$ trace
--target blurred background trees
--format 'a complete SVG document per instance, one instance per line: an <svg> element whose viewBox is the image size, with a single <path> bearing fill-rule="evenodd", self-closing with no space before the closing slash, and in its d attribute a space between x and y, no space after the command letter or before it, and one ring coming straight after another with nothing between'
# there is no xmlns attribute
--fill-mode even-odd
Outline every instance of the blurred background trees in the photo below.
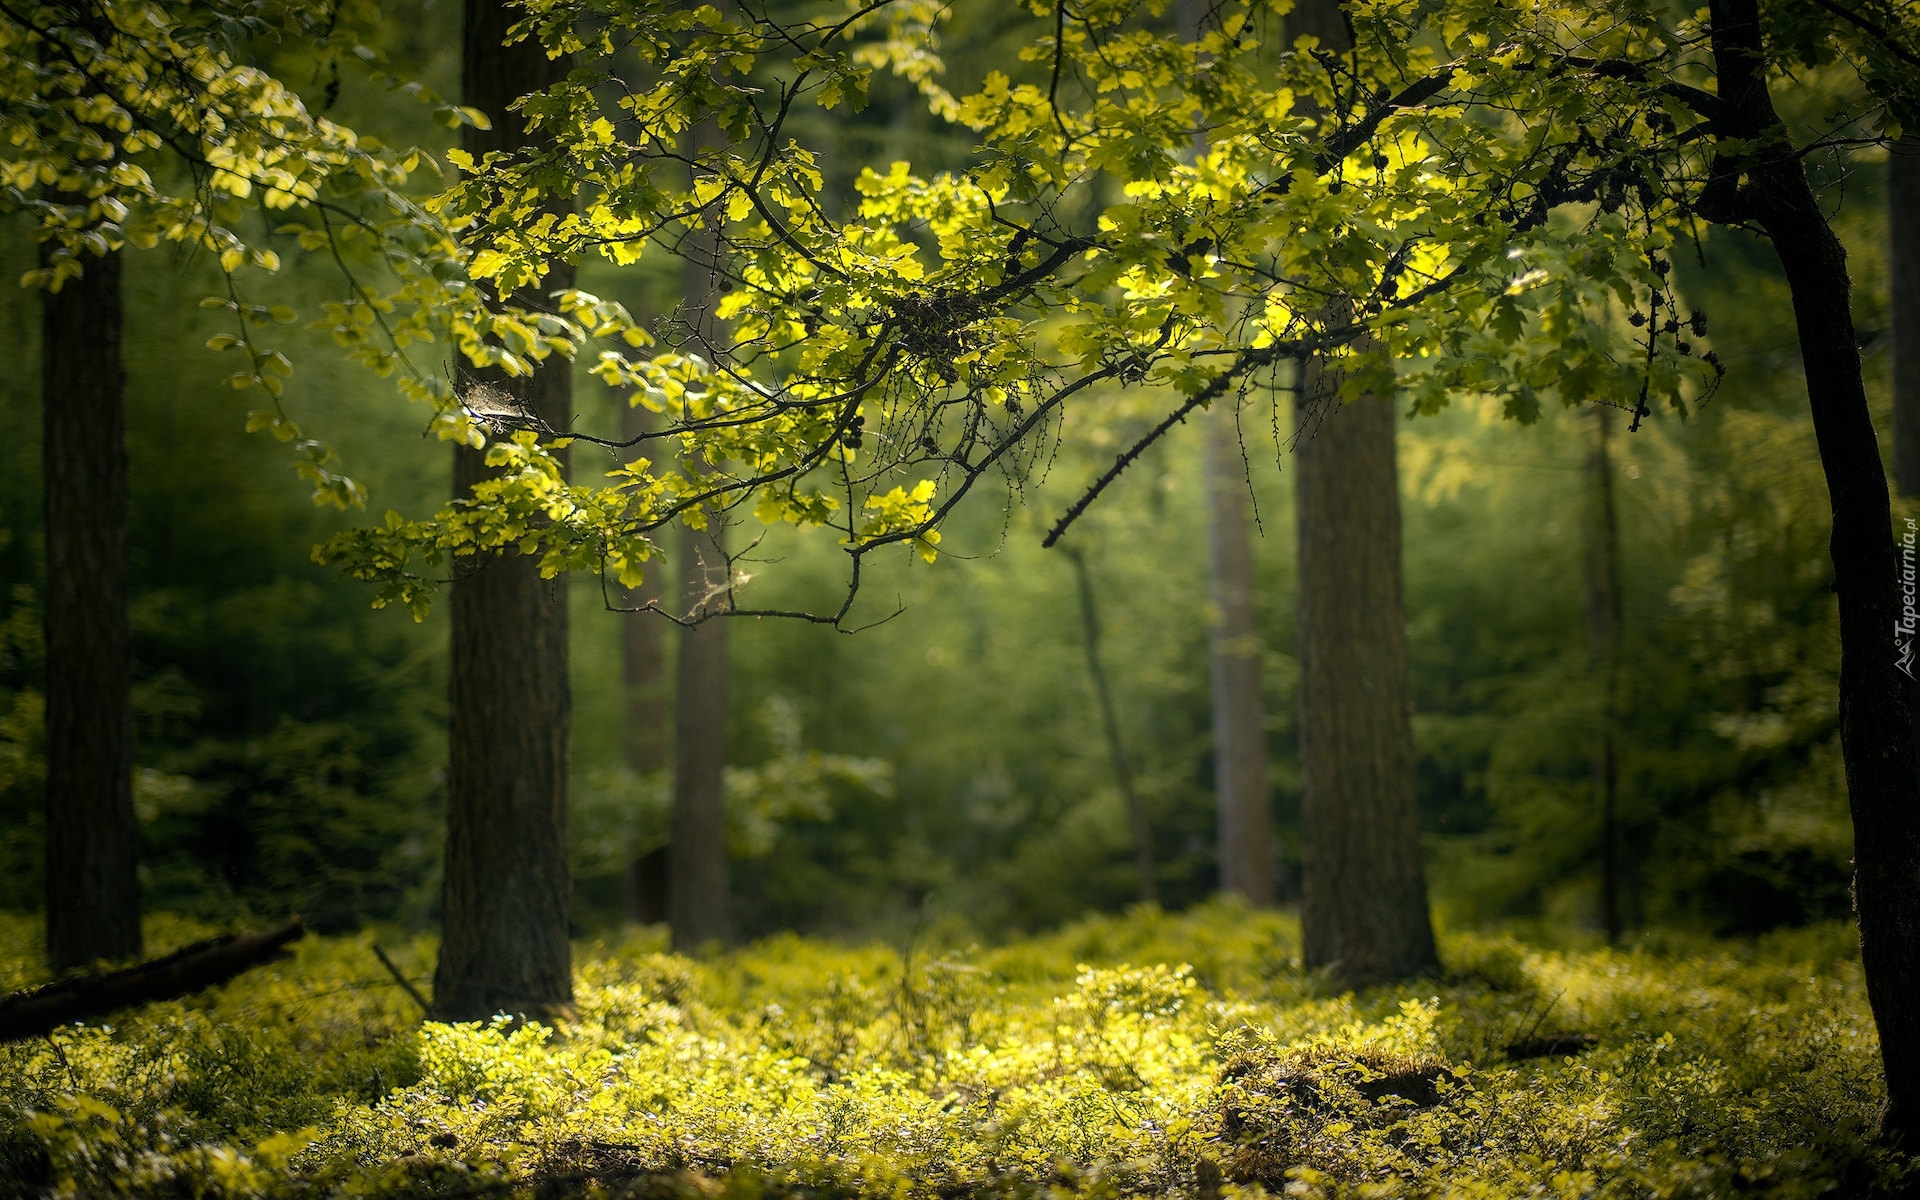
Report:
<svg viewBox="0 0 1920 1200"><path fill-rule="evenodd" d="M1609 672L1595 670L1588 561L1595 473L1592 417L1558 412L1522 428L1472 406L1397 426L1417 789L1432 892L1443 923L1507 917L1603 927L1601 736L1611 741L1618 920L1740 932L1846 913L1850 842L1833 704L1837 658L1825 496L1800 393L1789 309L1771 256L1736 235L1714 232L1700 261L1675 264L1729 372L1716 398L1684 418L1662 413L1633 435L1616 423L1607 463L1619 574ZM220 289L213 265L192 255L128 255L125 278L134 793L145 904L215 916L300 910L321 930L436 917L446 810L446 623L368 610L364 590L307 560L311 543L362 518L316 510L280 460L241 433L249 400L222 386L223 364L196 347L220 326L192 302ZM848 639L811 626L759 620L728 630L727 784L732 931L904 932L926 919L955 919L989 936L1134 902L1140 859L1078 627L1078 586L1070 563L1036 547L1045 521L1157 415L1140 397L1116 390L1074 422L1019 508L990 493L970 500L930 566L902 554L875 564L860 611L883 624ZM1180 908L1219 888L1209 664L1206 449L1198 426L1150 451L1138 476L1102 500L1088 555L1099 590L1100 649L1162 905ZM45 736L38 344L24 337L0 347L13 438L0 448L0 575L8 581L0 689L0 904L35 909L43 892ZM630 865L666 842L670 763L633 745L630 622L581 586L571 604L574 927L607 930L634 912ZM1286 398L1245 412L1269 790L1280 879L1298 879L1300 777L1290 416ZM315 335L287 394L340 447L381 508L428 510L450 485L443 451L382 384L346 365ZM1885 163L1875 151L1841 151L1814 161L1854 255L1862 328L1887 330ZM846 152L825 167L843 191L857 165L896 153L923 162L966 149L901 80L877 75L868 107L833 132ZM456 95L460 12L447 0L391 10L384 44L402 74ZM842 582L834 546L780 529L752 553L781 567L753 585L768 606L829 603ZM672 313L684 293L677 270L584 264L580 285L643 312ZM419 123L411 102L349 78L336 110L370 131ZM625 406L581 370L574 389L582 427L619 430ZM0 264L17 276L35 264L27 230L0 227ZM332 77L286 47L282 73L321 101ZM1868 346L1881 417L1891 409L1889 337ZM39 329L34 294L0 293L8 328ZM960 15L953 58L1000 53ZM290 283L321 300L336 285L317 267L289 266ZM599 469L598 452L576 448L576 469Z"/></svg>

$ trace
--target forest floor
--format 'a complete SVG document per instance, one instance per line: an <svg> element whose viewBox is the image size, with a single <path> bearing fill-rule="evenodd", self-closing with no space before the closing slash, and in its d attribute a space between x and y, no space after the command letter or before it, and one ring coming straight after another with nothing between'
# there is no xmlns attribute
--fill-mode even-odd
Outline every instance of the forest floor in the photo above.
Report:
<svg viewBox="0 0 1920 1200"><path fill-rule="evenodd" d="M374 957L371 935L300 942L296 957L184 1002L160 1004L0 1050L0 1193L84 1197L636 1195L659 1199L1028 1197L1485 1196L1903 1195L1917 1175L1868 1136L1881 1098L1876 1044L1850 927L1826 925L1737 942L1651 934L1625 949L1536 944L1497 934L1443 936L1444 978L1347 995L1300 968L1294 919L1218 904L1175 916L1144 909L994 948L847 946L783 935L704 962L664 955L647 935L577 947L576 1012L548 1026L430 1024ZM32 922L0 915L0 987L34 981ZM386 947L416 981L429 977L434 945L425 938ZM205 931L161 920L148 943L160 950Z"/></svg>

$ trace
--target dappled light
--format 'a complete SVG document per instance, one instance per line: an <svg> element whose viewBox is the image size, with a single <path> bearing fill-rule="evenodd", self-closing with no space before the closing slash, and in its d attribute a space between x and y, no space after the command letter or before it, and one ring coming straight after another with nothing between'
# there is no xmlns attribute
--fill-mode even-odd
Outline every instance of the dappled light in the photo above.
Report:
<svg viewBox="0 0 1920 1200"><path fill-rule="evenodd" d="M1443 937L1443 976L1349 995L1299 966L1297 922L1222 902L1176 917L1145 908L997 948L937 944L839 946L784 935L702 963L666 955L646 939L580 946L575 1010L548 1023L424 1024L360 938L323 941L202 1001L152 1006L133 1018L6 1050L5 1102L41 1113L3 1145L5 1169L72 1195L140 1194L172 1181L212 1180L221 1196L279 1195L285 1176L352 1195L449 1195L543 1176L612 1195L1211 1195L1234 1187L1313 1197L1369 1185L1481 1195L1794 1193L1773 1188L1861 1187L1893 1168L1886 1154L1859 1139L1881 1104L1872 1028L1847 927L1826 925L1739 945L1676 937L1618 949L1540 946L1485 933ZM1577 1051L1538 1053L1543 1034L1587 1034ZM397 954L403 970L423 971L433 946L420 940Z"/></svg>
<svg viewBox="0 0 1920 1200"><path fill-rule="evenodd" d="M710 0L0 0L1 341L0 438L0 1195L55 1200L587 1197L700 1200L1278 1200L1283 1197L1902 1197L1920 1188L1920 8L1885 0Z"/></svg>

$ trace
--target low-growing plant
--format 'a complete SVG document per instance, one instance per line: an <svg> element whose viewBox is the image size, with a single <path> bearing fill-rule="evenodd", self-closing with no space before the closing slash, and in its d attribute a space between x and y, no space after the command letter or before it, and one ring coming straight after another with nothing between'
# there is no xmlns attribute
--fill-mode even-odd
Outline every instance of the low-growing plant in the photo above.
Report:
<svg viewBox="0 0 1920 1200"><path fill-rule="evenodd" d="M772 1196L951 1200L972 1195L1058 1200L1157 1195L1189 1200L1278 1196L1787 1196L1900 1194L1915 1178L1901 1158L1869 1136L1882 1098L1873 1033L1849 930L1836 926L1741 942L1672 937L1621 950L1532 944L1499 934L1446 937L1447 977L1351 994L1296 966L1297 929L1291 917L1218 902L1177 916L1145 908L996 948L847 946L783 936L701 962L660 954L652 938L582 948L574 1012L553 1022L426 1023L360 938L309 939L292 962L259 970L219 990L0 1050L0 1192L61 1197L623 1195L662 1200L760 1200ZM392 950L402 972L424 977L432 946L418 941Z"/></svg>

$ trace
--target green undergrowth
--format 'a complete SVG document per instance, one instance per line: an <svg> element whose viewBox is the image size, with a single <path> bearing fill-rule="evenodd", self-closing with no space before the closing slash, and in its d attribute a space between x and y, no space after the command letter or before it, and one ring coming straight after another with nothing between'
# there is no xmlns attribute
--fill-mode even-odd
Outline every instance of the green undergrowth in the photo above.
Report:
<svg viewBox="0 0 1920 1200"><path fill-rule="evenodd" d="M1444 938L1445 977L1347 995L1299 967L1297 924L1289 917L1216 904L1177 916L1144 909L993 949L852 947L781 936L705 962L664 955L650 938L579 947L575 1012L547 1024L429 1024L376 961L368 937L305 940L294 957L206 995L0 1049L0 1168L9 1194L97 1197L629 1195L688 1200L787 1196L948 1200L969 1196L1250 1198L1260 1196L1781 1196L1908 1194L1913 1174L1868 1136L1881 1096L1874 1036L1850 928L1828 925L1741 943L1666 937L1623 949L1549 947L1482 933ZM32 981L30 925L0 917L13 957L0 965L0 983ZM434 947L425 939L386 946L409 976L427 978Z"/></svg>

